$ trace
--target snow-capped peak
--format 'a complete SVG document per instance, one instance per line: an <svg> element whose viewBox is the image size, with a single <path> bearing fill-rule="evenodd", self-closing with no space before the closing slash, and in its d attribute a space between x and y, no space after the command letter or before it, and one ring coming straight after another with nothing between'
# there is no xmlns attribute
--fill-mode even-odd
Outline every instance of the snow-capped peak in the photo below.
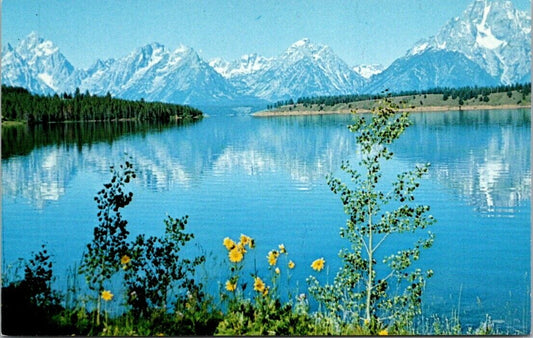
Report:
<svg viewBox="0 0 533 338"><path fill-rule="evenodd" d="M479 65L492 76L500 79L503 84L510 84L521 80L524 74L528 73L531 60L531 44L530 40L531 24L531 18L528 13L515 9L510 1L502 0L476 0L464 10L461 16L451 19L440 31L437 35L420 41L408 51L407 56L413 56L424 52L429 49L445 50L460 53Z"/></svg>
<svg viewBox="0 0 533 338"><path fill-rule="evenodd" d="M311 44L311 42L309 38L304 38L298 41L297 41L290 46L296 48L301 48L310 46Z"/></svg>
<svg viewBox="0 0 533 338"><path fill-rule="evenodd" d="M255 53L242 55L240 59L229 62L221 58L212 59L209 63L216 71L226 78L231 78L248 74L259 72L269 68L271 65L273 59L264 57Z"/></svg>
<svg viewBox="0 0 533 338"><path fill-rule="evenodd" d="M48 56L58 52L59 48L54 45L52 41L46 40L40 37L37 33L33 31L28 35L26 39L22 40L16 49L18 53L27 58L35 56L40 57L44 56Z"/></svg>
<svg viewBox="0 0 533 338"><path fill-rule="evenodd" d="M193 50L192 48L187 46L183 44L181 44L175 49L174 53L177 54L185 54L193 52Z"/></svg>
<svg viewBox="0 0 533 338"><path fill-rule="evenodd" d="M287 49L286 53L290 53L311 54L316 54L320 52L320 51L329 47L325 45L317 44L312 43L310 39L308 38L304 38L294 43Z"/></svg>

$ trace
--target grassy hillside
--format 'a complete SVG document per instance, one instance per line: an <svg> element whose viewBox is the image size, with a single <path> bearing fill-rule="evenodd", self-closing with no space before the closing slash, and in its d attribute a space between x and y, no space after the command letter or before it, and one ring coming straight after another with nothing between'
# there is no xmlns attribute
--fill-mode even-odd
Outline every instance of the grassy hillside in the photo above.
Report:
<svg viewBox="0 0 533 338"><path fill-rule="evenodd" d="M443 93L437 94L392 95L392 100L404 109L419 111L435 111L477 109L520 108L527 108L531 106L531 93L518 90L496 92L485 95L478 95L472 98L464 100L457 96L452 99L452 96L446 97ZM278 107L260 112L254 115L258 116L292 115L309 114L317 114L348 113L354 110L361 112L369 111L376 103L376 99L371 98L363 100L341 103L330 105L322 103L298 103L287 105L282 105Z"/></svg>

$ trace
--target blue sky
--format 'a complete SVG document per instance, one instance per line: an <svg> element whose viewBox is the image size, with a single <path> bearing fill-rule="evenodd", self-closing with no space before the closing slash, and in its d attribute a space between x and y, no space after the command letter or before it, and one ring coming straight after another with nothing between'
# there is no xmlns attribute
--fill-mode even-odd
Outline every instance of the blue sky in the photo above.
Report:
<svg viewBox="0 0 533 338"><path fill-rule="evenodd" d="M34 30L42 37L53 41L74 66L85 68L89 66L98 58L123 57L138 47L153 42L159 42L172 50L183 44L193 48L206 60L219 56L229 60L239 58L242 54L256 53L269 57L278 55L294 42L305 37L310 38L312 42L327 44L350 65L377 63L387 65L402 55L418 40L435 34L452 17L459 16L472 0L318 0L295 1L287 0L273 1L191 0L132 0L128 1L76 0L65 1L51 0L2 0L2 45L8 43L15 44ZM514 7L530 12L530 0L513 0Z"/></svg>

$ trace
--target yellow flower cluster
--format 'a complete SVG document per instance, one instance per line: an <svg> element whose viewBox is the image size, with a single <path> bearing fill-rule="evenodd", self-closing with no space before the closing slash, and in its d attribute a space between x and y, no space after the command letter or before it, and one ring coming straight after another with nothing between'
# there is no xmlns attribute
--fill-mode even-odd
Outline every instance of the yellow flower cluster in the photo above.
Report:
<svg viewBox="0 0 533 338"><path fill-rule="evenodd" d="M237 243L228 237L224 238L223 244L228 251L228 256L230 261L234 263L238 263L242 261L246 252L245 246L248 245L249 248L252 249L254 248L254 240L248 236L241 234L239 243Z"/></svg>
<svg viewBox="0 0 533 338"><path fill-rule="evenodd" d="M278 245L279 251L275 250L271 250L266 257L270 266L273 266L277 264L277 261L281 253L282 254L287 254L287 251L283 243ZM293 266L294 268L294 264L293 262ZM291 269L290 265L289 266Z"/></svg>

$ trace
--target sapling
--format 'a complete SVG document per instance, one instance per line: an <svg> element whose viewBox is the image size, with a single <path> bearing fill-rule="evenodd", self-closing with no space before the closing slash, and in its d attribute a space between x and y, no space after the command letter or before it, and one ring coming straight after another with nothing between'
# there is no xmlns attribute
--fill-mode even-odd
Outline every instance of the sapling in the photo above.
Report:
<svg viewBox="0 0 533 338"><path fill-rule="evenodd" d="M420 311L421 295L427 278L431 277L433 272L429 270L423 273L421 269L412 269L412 263L419 259L421 249L431 247L434 236L429 232L415 242L412 247L405 249L386 250L384 243L390 242L400 234L413 233L434 223L434 218L428 214L429 205L414 205L414 192L419 186L418 180L428 172L429 164L417 165L415 169L398 174L391 187L384 191L385 185L382 181L382 164L394 157L389 145L399 138L411 123L407 112L399 113L398 106L388 98L383 98L377 107L373 108L370 116L358 116L354 124L349 126L349 130L356 135L356 140L360 150L360 160L357 167L352 166L349 161L343 161L341 168L351 178L351 184L347 184L329 174L326 180L332 192L339 195L348 218L345 227L340 227L340 236L349 241L350 246L341 250L338 255L342 260L342 266L337 273L332 284L321 285L315 277L311 276L308 280L311 294L324 305L329 314L344 322L356 322L369 329L369 333L377 333L385 328L396 330L405 330Z"/></svg>
<svg viewBox="0 0 533 338"><path fill-rule="evenodd" d="M111 171L113 175L111 182L104 184L104 189L100 190L95 198L98 209L98 225L94 228L93 235L93 240L87 245L87 249L83 256L82 262L80 266L80 273L85 275L87 284L90 288L98 293L97 302L97 308L96 325L100 324L101 295L104 291L104 283L110 280L113 274L119 270L120 266L119 262L127 250L127 239L129 232L126 227L128 222L122 218L120 210L126 206L132 201L133 193L124 191L125 185L136 176L131 162L127 161L118 167L120 168L111 167Z"/></svg>

